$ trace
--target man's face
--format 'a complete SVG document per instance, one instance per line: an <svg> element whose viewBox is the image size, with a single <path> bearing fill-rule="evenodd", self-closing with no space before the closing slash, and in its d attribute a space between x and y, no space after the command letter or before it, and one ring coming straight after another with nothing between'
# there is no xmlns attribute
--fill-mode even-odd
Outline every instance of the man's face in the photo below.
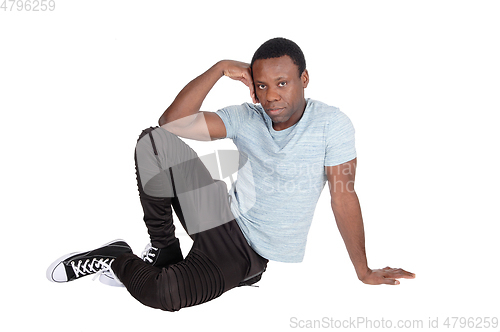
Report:
<svg viewBox="0 0 500 332"><path fill-rule="evenodd" d="M305 108L306 104L304 96L304 90L307 86L309 78L306 69L299 77L298 68L289 56L285 56L277 58L255 60L252 70L256 96L264 109L273 122L273 128L276 130L283 130L295 124L301 117Z"/></svg>

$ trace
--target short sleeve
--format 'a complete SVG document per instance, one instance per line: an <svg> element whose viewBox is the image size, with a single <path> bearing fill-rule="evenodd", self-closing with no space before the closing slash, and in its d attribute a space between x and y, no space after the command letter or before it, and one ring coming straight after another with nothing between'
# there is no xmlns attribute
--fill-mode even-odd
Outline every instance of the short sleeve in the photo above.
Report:
<svg viewBox="0 0 500 332"><path fill-rule="evenodd" d="M327 124L326 137L325 166L336 166L356 158L355 141L355 131L351 121L345 114L336 108Z"/></svg>
<svg viewBox="0 0 500 332"><path fill-rule="evenodd" d="M225 126L226 130L226 138L236 139L239 129L242 125L248 118L249 114L249 110L245 103L241 105L238 105L226 107L217 111L216 113L222 120Z"/></svg>

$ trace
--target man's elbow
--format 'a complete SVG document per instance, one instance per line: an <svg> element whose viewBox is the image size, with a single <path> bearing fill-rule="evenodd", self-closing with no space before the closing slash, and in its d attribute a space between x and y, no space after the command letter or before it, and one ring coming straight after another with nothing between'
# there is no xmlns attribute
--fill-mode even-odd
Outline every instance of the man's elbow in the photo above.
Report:
<svg viewBox="0 0 500 332"><path fill-rule="evenodd" d="M172 117L172 111L171 106L169 106L160 117L158 121L159 126L163 126L173 121L175 119L173 118Z"/></svg>
<svg viewBox="0 0 500 332"><path fill-rule="evenodd" d="M167 123L165 114L161 114L163 115L158 119L158 122L159 126L162 126L166 124Z"/></svg>

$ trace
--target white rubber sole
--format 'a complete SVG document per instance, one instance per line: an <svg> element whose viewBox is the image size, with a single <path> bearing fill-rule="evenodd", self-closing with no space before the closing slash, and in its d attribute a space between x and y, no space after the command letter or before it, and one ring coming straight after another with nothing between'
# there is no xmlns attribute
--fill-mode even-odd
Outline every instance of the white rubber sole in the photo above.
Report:
<svg viewBox="0 0 500 332"><path fill-rule="evenodd" d="M120 281L114 278L106 273L104 273L100 275L99 280L102 283L109 286L118 287L126 287Z"/></svg>

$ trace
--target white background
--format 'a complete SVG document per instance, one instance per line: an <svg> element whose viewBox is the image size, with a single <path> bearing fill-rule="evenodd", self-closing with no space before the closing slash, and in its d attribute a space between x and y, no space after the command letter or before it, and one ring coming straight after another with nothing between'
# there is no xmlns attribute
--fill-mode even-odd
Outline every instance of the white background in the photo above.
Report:
<svg viewBox="0 0 500 332"><path fill-rule="evenodd" d="M446 317L499 317L498 206L499 193L498 122L500 80L499 1L278 1L221 2L185 1L57 1L53 12L0 11L1 184L1 224L3 325L17 331L152 331L283 331L292 329L291 320L354 319L361 317L374 321L422 320L426 328L430 319L439 319L440 328ZM400 286L368 286L358 281L336 226L325 189L319 202L310 232L305 260L299 264L270 263L258 288L237 288L206 304L171 313L145 307L130 296L125 289L109 287L87 278L66 284L48 283L44 271L53 260L68 252L91 249L116 238L126 239L138 254L148 241L136 185L133 152L140 130L156 124L159 117L184 85L222 58L249 62L258 45L278 35L294 40L304 51L310 76L306 96L338 107L350 117L355 127L358 156L357 188L365 223L367 252L370 268L400 267L417 274L416 280L402 280ZM206 100L202 110L213 111L225 106L250 101L249 92L241 83L222 78ZM200 154L234 146L227 140L195 145ZM189 249L188 236L180 235L185 254Z"/></svg>

